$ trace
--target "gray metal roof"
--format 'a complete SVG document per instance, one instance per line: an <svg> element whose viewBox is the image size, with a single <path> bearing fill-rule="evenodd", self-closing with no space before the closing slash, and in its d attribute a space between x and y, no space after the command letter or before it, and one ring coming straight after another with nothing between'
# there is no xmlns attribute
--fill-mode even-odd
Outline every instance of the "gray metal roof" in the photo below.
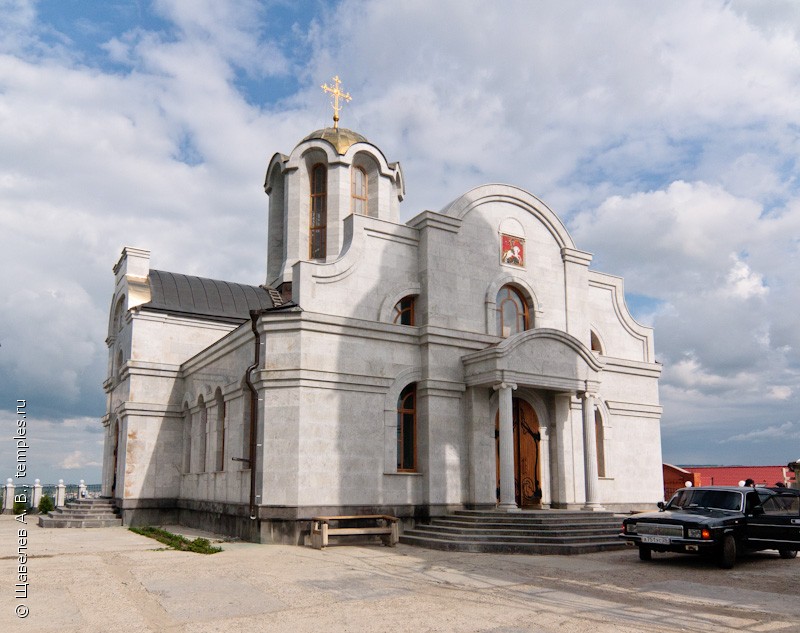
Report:
<svg viewBox="0 0 800 633"><path fill-rule="evenodd" d="M151 294L151 301L140 306L145 309L205 317L216 319L242 321L248 319L250 311L275 307L270 291L264 287L247 285L150 269L148 278ZM273 290L272 294L277 295Z"/></svg>

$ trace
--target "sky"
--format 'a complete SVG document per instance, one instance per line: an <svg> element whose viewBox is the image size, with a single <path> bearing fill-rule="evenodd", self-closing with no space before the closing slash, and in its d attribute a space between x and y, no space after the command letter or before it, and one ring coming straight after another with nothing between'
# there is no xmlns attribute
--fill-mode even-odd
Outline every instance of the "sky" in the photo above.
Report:
<svg viewBox="0 0 800 633"><path fill-rule="evenodd" d="M126 244L150 250L152 268L252 284L265 283L267 198L262 187L267 164L274 152L288 153L308 132L331 124L331 105L319 86L338 74L353 99L343 110L341 124L364 135L404 168L407 195L400 208L403 221L424 210L437 210L475 186L496 181L522 187L541 199L562 218L580 249L594 253L592 268L624 277L628 306L639 322L655 327L656 359L664 365L660 386L663 460L672 464L782 465L800 458L800 259L800 3L791 0L543 2L404 1L106 0L0 0L0 429L0 478L14 476L16 400L26 402L29 475L43 481L100 483L109 304L113 290L112 268Z"/></svg>

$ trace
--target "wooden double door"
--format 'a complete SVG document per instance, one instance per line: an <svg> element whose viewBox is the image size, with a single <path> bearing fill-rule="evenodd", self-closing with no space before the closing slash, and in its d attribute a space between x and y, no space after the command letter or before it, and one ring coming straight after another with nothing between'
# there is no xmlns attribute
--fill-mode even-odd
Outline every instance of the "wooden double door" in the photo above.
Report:
<svg viewBox="0 0 800 633"><path fill-rule="evenodd" d="M541 486L540 429L537 415L531 405L519 398L514 398L512 402L513 420L514 468L515 497L517 505L522 508L532 508L541 507L542 491ZM499 502L500 480L499 437L499 411L495 421L497 498Z"/></svg>

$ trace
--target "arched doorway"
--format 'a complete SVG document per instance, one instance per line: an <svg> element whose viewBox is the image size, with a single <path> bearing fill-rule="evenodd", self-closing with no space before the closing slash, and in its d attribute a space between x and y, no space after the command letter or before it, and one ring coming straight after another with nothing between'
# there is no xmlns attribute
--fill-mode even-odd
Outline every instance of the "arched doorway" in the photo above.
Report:
<svg viewBox="0 0 800 633"><path fill-rule="evenodd" d="M530 404L519 398L514 398L512 402L513 418L513 425L515 497L517 505L522 508L532 508L541 507L542 491L541 485L540 432L538 417ZM499 450L499 411L495 421L497 499L499 500L500 483Z"/></svg>

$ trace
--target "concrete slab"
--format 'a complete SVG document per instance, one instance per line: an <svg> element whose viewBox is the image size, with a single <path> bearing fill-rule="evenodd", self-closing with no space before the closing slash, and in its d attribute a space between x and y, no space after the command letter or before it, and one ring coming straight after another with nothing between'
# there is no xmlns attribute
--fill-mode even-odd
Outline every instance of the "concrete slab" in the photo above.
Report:
<svg viewBox="0 0 800 633"><path fill-rule="evenodd" d="M162 544L120 528L55 530L17 523L12 516L1 516L0 525L0 625L0 631L88 633L168 632L172 633L239 632L297 632L390 630L394 633L436 631L623 633L682 631L799 631L796 585L800 559L782 560L773 552L744 557L733 571L722 571L709 561L682 556L662 556L649 563L640 562L634 549L575 557L448 553L400 546L334 546L322 551L299 547L222 542L223 552L210 556L162 549ZM27 554L28 594L26 599L15 599L14 586L19 567L17 530L28 529ZM16 616L21 605L30 610L27 619Z"/></svg>

